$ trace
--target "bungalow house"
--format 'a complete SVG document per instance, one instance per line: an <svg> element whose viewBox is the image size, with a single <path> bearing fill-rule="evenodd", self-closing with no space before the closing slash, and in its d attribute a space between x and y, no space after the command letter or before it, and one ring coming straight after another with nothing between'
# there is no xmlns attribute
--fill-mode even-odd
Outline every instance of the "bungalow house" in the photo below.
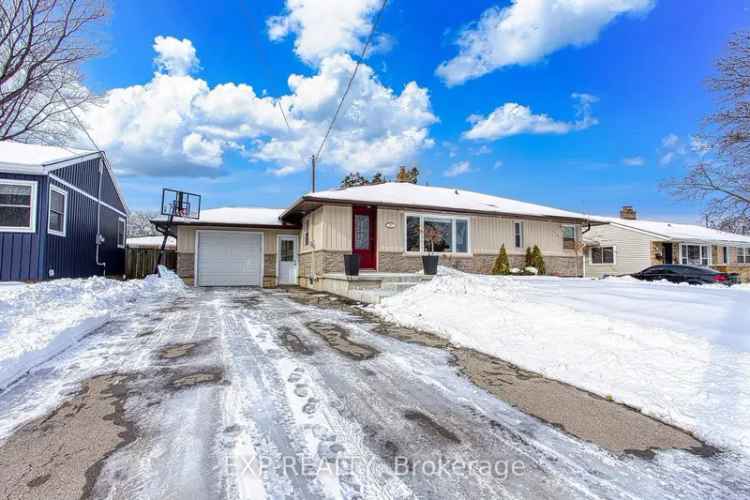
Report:
<svg viewBox="0 0 750 500"><path fill-rule="evenodd" d="M123 276L125 262L125 247L128 209L116 179L102 152L79 150L50 146L32 145L3 140L0 144L0 281L34 281L62 277L76 278L97 275Z"/></svg>
<svg viewBox="0 0 750 500"><path fill-rule="evenodd" d="M739 273L744 282L750 281L750 236L725 232L698 225L639 220L633 207L626 206L621 210L619 218L596 218L609 224L594 226L584 235L586 266L586 276L596 277L634 273L653 265L666 264L685 264L711 267L717 270Z"/></svg>
<svg viewBox="0 0 750 500"><path fill-rule="evenodd" d="M578 213L457 189L417 185L405 181L308 193L285 209L226 208L203 211L199 220L175 218L173 232L177 236L178 274L197 285L258 285L295 284L331 291L344 272L344 254L359 254L363 276L388 273L414 273L422 269L421 256L430 253L439 255L440 263L473 273L489 273L502 244L506 247L512 266L522 267L526 248L537 244L543 253L548 274L579 276L583 271L581 236L583 227L589 224L587 217ZM165 218L153 220L157 227L165 228Z"/></svg>

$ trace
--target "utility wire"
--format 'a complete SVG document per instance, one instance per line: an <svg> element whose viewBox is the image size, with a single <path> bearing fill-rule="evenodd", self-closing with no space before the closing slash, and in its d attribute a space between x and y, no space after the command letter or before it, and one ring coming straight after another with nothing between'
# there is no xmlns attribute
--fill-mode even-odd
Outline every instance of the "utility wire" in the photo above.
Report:
<svg viewBox="0 0 750 500"><path fill-rule="evenodd" d="M383 0L382 5L373 23L371 31L361 52L359 60L357 61L353 72L349 80L345 90L335 112L324 137L315 156L318 160L322 151L333 128L345 100L351 88L353 82L356 76L360 66L365 57L383 12L387 4L388 0Z"/></svg>

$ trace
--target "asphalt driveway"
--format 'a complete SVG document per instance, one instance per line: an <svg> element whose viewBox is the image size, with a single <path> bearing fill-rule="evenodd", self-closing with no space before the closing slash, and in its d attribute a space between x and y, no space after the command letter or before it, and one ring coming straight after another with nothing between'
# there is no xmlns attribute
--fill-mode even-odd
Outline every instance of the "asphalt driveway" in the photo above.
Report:
<svg viewBox="0 0 750 500"><path fill-rule="evenodd" d="M750 496L750 467L744 458L712 448L682 432L605 401L447 344L435 337L385 324L332 296L299 290L193 289L183 297L137 305L130 314L98 330L74 348L47 363L0 396L0 498L415 498L737 498Z"/></svg>

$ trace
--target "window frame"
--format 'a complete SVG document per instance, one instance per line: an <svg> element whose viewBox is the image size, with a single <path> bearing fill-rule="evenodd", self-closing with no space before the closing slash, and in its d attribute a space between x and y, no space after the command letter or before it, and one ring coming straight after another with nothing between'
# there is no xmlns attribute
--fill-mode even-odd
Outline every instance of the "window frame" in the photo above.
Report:
<svg viewBox="0 0 750 500"><path fill-rule="evenodd" d="M524 249L525 245L525 229L523 221L518 221L514 220L512 223L513 238L514 248L519 249ZM520 245L515 242L518 236ZM517 235L516 228L520 228Z"/></svg>
<svg viewBox="0 0 750 500"><path fill-rule="evenodd" d="M68 191L50 183L49 188L48 197L47 232L49 234L61 237L66 237L68 205ZM63 212L62 231L55 230L50 227L51 221L50 215L52 212L52 195L53 191L63 196Z"/></svg>
<svg viewBox="0 0 750 500"><path fill-rule="evenodd" d="M562 244L563 250L576 250L577 236L578 232L576 224L561 224L562 238ZM565 243L567 239L565 236L565 228L571 228L573 232L572 246L568 248Z"/></svg>
<svg viewBox="0 0 750 500"><path fill-rule="evenodd" d="M18 226L0 226L0 232L15 233L35 233L37 228L37 218L38 200L37 196L38 186L38 181L21 180L11 179L0 179L0 184L5 185L11 185L29 187L31 188L30 212L29 225L24 227Z"/></svg>
<svg viewBox="0 0 750 500"><path fill-rule="evenodd" d="M679 248L680 255L679 256L679 265L695 265L709 267L713 265L712 245L697 243L680 243ZM699 250L700 263L696 264L689 262L688 257L689 252L688 247L697 247ZM704 265L704 249L705 251L705 259L706 263Z"/></svg>
<svg viewBox="0 0 750 500"><path fill-rule="evenodd" d="M737 264L750 264L750 247L736 247L736 253L737 257L736 258ZM742 258L742 260L739 259Z"/></svg>
<svg viewBox="0 0 750 500"><path fill-rule="evenodd" d="M615 245L608 245L604 246L590 247L589 250L589 261L590 265L595 266L613 266L617 264L617 253ZM596 264L593 259L593 252L594 248L602 250L602 262ZM612 248L612 263L604 262L604 248Z"/></svg>
<svg viewBox="0 0 750 500"><path fill-rule="evenodd" d="M120 217L118 217L117 224L117 230L116 241L118 249L123 249L126 247L127 233L127 219ZM120 224L122 223L123 232L122 233L122 244L120 244Z"/></svg>
<svg viewBox="0 0 750 500"><path fill-rule="evenodd" d="M402 241L405 255L440 255L473 256L471 249L471 216L465 216L439 213L415 212L404 212L403 217L403 226ZM424 219L436 219L439 221L450 221L451 225L451 243L452 251L448 252L430 251L425 249L424 232ZM408 250L408 226L407 219L410 217L415 217L419 219L419 251L412 251ZM455 250L456 246L456 226L455 221L459 220L466 222L466 252L458 252Z"/></svg>

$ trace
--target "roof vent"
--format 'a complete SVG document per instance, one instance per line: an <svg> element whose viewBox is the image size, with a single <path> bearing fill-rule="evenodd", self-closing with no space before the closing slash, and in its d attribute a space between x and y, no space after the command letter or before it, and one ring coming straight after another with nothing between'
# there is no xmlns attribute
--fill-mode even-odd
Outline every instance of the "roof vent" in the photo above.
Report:
<svg viewBox="0 0 750 500"><path fill-rule="evenodd" d="M454 189L454 193L457 195L459 195L459 191L456 189Z"/></svg>
<svg viewBox="0 0 750 500"><path fill-rule="evenodd" d="M620 218L627 220L637 220L637 213L635 209L630 205L626 205L621 208L620 213Z"/></svg>

